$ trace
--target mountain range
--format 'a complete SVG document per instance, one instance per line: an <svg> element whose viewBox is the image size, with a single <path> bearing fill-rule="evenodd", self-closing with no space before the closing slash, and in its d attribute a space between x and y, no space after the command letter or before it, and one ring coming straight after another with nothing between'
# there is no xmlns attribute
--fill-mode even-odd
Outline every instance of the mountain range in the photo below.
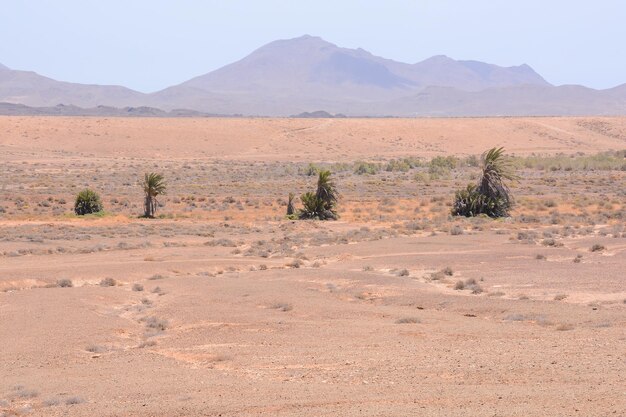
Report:
<svg viewBox="0 0 626 417"><path fill-rule="evenodd" d="M376 56L362 49L341 48L318 37L305 35L294 39L276 41L263 46L241 60L174 86L149 94L138 92L122 86L90 85L57 81L30 71L12 70L0 64L0 102L8 103L0 108L15 113L57 114L66 112L98 114L100 110L113 114L185 115L208 114L267 116L284 116L319 111L353 116L483 116L568 115L626 115L626 84L608 90L597 90L581 86L553 86L527 65L504 67L476 61L460 61L444 56L436 56L414 64L403 63Z"/></svg>

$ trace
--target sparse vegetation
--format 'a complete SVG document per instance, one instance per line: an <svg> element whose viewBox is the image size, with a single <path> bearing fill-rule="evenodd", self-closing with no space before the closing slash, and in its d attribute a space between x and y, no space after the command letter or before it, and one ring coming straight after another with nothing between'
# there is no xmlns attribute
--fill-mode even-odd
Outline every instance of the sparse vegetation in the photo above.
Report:
<svg viewBox="0 0 626 417"><path fill-rule="evenodd" d="M75 405L84 403L86 401L81 397L77 396L73 396L66 399L65 402L66 405Z"/></svg>

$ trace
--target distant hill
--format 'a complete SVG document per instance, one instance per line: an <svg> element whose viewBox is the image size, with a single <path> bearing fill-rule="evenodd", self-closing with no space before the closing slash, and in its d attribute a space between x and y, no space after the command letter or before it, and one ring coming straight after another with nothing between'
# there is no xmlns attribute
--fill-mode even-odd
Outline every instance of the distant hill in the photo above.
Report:
<svg viewBox="0 0 626 417"><path fill-rule="evenodd" d="M0 66L0 102L6 102L24 104L30 106L53 106L60 104L75 105L85 107L94 107L99 105L122 106L141 105L145 100L145 95L127 88L119 86L88 85L57 81L40 75L35 72L12 70L4 66Z"/></svg>
<svg viewBox="0 0 626 417"><path fill-rule="evenodd" d="M289 116L292 118L346 118L346 116L342 114L334 114L334 115L322 110L317 110L319 111L309 112L304 112L297 115L295 115Z"/></svg>
<svg viewBox="0 0 626 417"><path fill-rule="evenodd" d="M626 115L626 84L607 90L596 90L580 86L553 86L527 65L504 67L476 61L458 61L445 56L435 56L414 64L398 62L373 55L365 50L341 48L320 38L306 35L298 38L271 42L238 61L211 72L151 94L140 93L123 87L76 84L58 81L27 71L16 71L0 65L0 102L56 109L58 103L90 110L102 106L117 108L150 108L162 110L164 114L176 109L190 109L201 114L236 114L268 116L328 117L333 114L352 116L442 116L561 115Z"/></svg>
<svg viewBox="0 0 626 417"><path fill-rule="evenodd" d="M118 108L107 106L99 106L92 108L83 108L72 105L65 105L61 104L51 107L32 107L20 104L8 103L4 103L0 102L0 115L10 116L25 115L56 116L86 116L109 117L238 117L241 115L221 115L198 112L194 110L180 109L175 109L170 111L166 111L159 109L145 106Z"/></svg>

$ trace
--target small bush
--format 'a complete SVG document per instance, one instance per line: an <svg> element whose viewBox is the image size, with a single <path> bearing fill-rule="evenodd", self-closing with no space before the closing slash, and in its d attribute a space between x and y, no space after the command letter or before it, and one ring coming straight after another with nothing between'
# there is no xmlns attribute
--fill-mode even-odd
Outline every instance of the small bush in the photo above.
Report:
<svg viewBox="0 0 626 417"><path fill-rule="evenodd" d="M377 174L379 170L379 166L377 164L369 162L364 162L360 161L355 163L354 173L358 175L368 174L371 175Z"/></svg>
<svg viewBox="0 0 626 417"><path fill-rule="evenodd" d="M411 165L410 161L404 160L397 160L393 159L389 161L385 167L385 171L390 172L397 172L395 171L404 172L408 172L411 167L412 169L412 163Z"/></svg>
<svg viewBox="0 0 626 417"><path fill-rule="evenodd" d="M309 164L304 170L304 174L308 176L313 176L318 174L320 170L320 168L315 165L316 164L310 163Z"/></svg>
<svg viewBox="0 0 626 417"><path fill-rule="evenodd" d="M116 286L117 284L116 280L112 278L105 278L101 280L99 285L102 287L109 287Z"/></svg>
<svg viewBox="0 0 626 417"><path fill-rule="evenodd" d="M145 319L146 327L152 329L163 331L167 329L169 323L166 319L162 319L155 317L150 317Z"/></svg>
<svg viewBox="0 0 626 417"><path fill-rule="evenodd" d="M57 281L56 285L59 287L66 288L73 287L73 284L71 280L67 279L61 279Z"/></svg>
<svg viewBox="0 0 626 417"><path fill-rule="evenodd" d="M591 252L597 252L602 251L606 249L605 246L604 246L600 244L594 244L590 249Z"/></svg>
<svg viewBox="0 0 626 417"><path fill-rule="evenodd" d="M102 353L106 352L107 348L105 346L97 345L90 345L86 347L85 350L92 353Z"/></svg>
<svg viewBox="0 0 626 417"><path fill-rule="evenodd" d="M471 290L472 294L481 294L483 291L482 287L481 287L477 284L472 284L467 288Z"/></svg>
<svg viewBox="0 0 626 417"><path fill-rule="evenodd" d="M66 399L65 404L68 405L74 405L83 403L85 401L82 397L74 396Z"/></svg>
<svg viewBox="0 0 626 417"><path fill-rule="evenodd" d="M464 233L463 228L458 225L456 225L452 227L450 231L450 234L454 236L461 235Z"/></svg>
<svg viewBox="0 0 626 417"><path fill-rule="evenodd" d="M291 304L285 303L276 303L271 306L272 309L277 309L284 312L290 311L294 308L293 307Z"/></svg>
<svg viewBox="0 0 626 417"><path fill-rule="evenodd" d="M74 210L77 215L83 215L97 213L101 212L103 210L103 206L99 195L94 191L89 189L85 189L77 195L75 203Z"/></svg>
<svg viewBox="0 0 626 417"><path fill-rule="evenodd" d="M56 406L60 404L60 400L56 398L51 398L43 401L42 404L45 408L46 407Z"/></svg>
<svg viewBox="0 0 626 417"><path fill-rule="evenodd" d="M403 318L397 319L395 323L398 324L413 324L420 323L420 319L416 317L405 317Z"/></svg>
<svg viewBox="0 0 626 417"><path fill-rule="evenodd" d="M136 283L132 286L132 290L138 292L144 291L144 286L142 284Z"/></svg>

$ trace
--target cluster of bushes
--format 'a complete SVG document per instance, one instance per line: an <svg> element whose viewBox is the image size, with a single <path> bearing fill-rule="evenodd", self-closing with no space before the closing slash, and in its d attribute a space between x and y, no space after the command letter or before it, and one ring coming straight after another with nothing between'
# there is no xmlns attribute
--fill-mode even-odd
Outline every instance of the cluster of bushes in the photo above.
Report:
<svg viewBox="0 0 626 417"><path fill-rule="evenodd" d="M604 152L592 155L566 155L562 154L554 156L543 156L533 155L525 157L519 157L513 158L512 162L516 167L542 170L549 171L606 171L617 170L626 171L626 149L619 151L614 151Z"/></svg>

